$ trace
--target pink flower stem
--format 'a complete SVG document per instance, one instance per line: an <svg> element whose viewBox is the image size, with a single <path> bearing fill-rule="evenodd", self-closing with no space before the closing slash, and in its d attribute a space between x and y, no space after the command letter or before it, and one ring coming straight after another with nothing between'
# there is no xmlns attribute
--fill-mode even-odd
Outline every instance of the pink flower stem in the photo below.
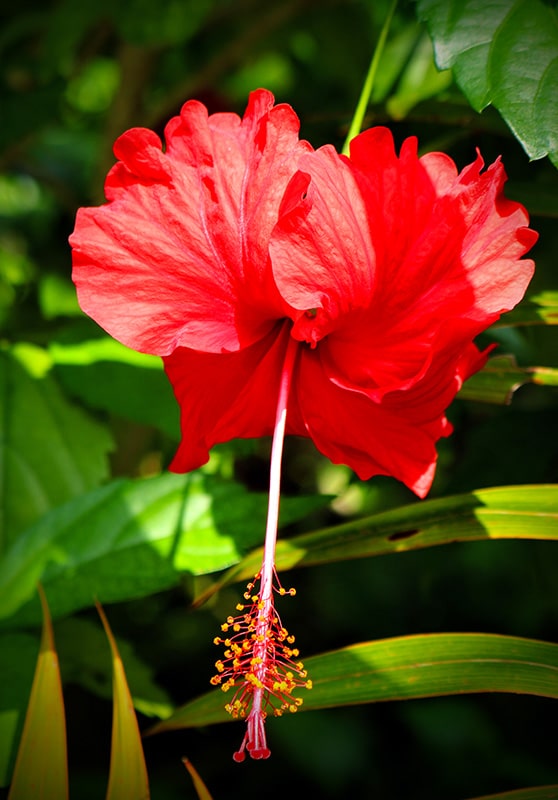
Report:
<svg viewBox="0 0 558 800"><path fill-rule="evenodd" d="M299 342L290 336L289 338L282 370L276 411L276 415L271 454L268 509L265 538L264 553L261 571L259 600L262 606L258 628L256 632L263 637L263 652L266 648L266 634L273 608L273 584L280 498L281 468L286 422L288 398L297 349ZM254 691L252 709L256 716L261 716L264 689L257 687ZM262 672L265 672L265 662L262 666Z"/></svg>

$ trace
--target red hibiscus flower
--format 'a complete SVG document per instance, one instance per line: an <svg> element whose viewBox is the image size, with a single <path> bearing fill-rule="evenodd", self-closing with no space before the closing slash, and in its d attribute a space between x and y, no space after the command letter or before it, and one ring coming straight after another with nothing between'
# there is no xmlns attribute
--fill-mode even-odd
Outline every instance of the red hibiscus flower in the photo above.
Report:
<svg viewBox="0 0 558 800"><path fill-rule="evenodd" d="M363 480L380 473L398 478L422 497L428 492L434 475L437 439L452 432L444 413L464 380L484 364L488 355L479 351L472 340L521 299L533 273L533 262L520 259L537 239L522 206L503 197L504 171L499 160L483 172L481 157L459 174L450 158L437 152L418 158L415 138L405 140L398 157L388 129L371 129L353 139L348 159L328 145L316 151L298 139L299 120L287 105L274 106L270 92L253 92L243 120L232 114L208 115L201 103L189 102L167 126L165 152L156 134L139 128L126 132L114 145L118 162L106 178L106 206L79 210L73 237L74 278L82 308L117 339L138 350L162 356L181 409L182 442L170 468L184 472L206 463L212 445L234 438L273 434L268 518L262 567L238 606L239 616L228 618L215 642L226 649L211 683L234 693L227 707L232 716L246 719L246 733L234 760L269 757L264 724L267 715L296 711L301 702L296 690L311 687L293 639L275 611L274 594L293 594L282 588L274 571L282 447L285 433L309 437L329 459L351 466Z"/></svg>
<svg viewBox="0 0 558 800"><path fill-rule="evenodd" d="M471 342L478 335L521 299L534 269L531 260L519 260L537 239L523 206L503 197L504 169L499 160L484 171L481 156L459 174L451 158L437 152L418 158L415 138L406 139L397 157L389 130L373 128L354 138L348 159L327 145L314 152L308 143L298 140L299 121L290 106L274 104L269 91L254 91L243 119L231 114L208 115L201 103L189 101L165 129L166 151L155 134L143 129L131 129L115 142L117 162L106 180L107 205L79 210L73 237L74 278L82 308L116 338L133 348L162 356L181 409L182 441L171 468L183 472L205 463L212 445L235 438L273 434L278 387L289 341L297 341L285 432L308 437L334 462L348 464L363 480L380 473L397 477L421 497L427 493L434 475L437 439L452 432L444 412L464 380L483 365L487 357Z"/></svg>

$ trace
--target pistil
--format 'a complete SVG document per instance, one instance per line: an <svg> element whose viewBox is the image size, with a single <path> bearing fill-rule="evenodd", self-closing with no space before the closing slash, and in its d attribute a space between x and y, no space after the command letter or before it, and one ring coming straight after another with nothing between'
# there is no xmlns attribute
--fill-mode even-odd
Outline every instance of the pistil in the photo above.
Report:
<svg viewBox="0 0 558 800"><path fill-rule="evenodd" d="M225 646L224 659L216 662L217 673L210 681L226 692L233 687L236 691L225 709L235 718L246 719L247 727L241 746L232 758L239 763L245 759L245 750L254 759L268 758L270 754L266 739L265 720L269 712L279 717L284 711L295 712L302 703L302 699L292 694L297 687L312 688L303 665L298 659L299 651L292 647L295 640L283 626L275 609L274 594L294 596L295 590L282 588L275 570L275 556L280 498L281 467L289 391L299 342L289 336L280 382L271 454L269 496L264 552L261 569L244 593L245 602L237 605L238 615L229 617L222 627L225 637L217 636L214 643Z"/></svg>

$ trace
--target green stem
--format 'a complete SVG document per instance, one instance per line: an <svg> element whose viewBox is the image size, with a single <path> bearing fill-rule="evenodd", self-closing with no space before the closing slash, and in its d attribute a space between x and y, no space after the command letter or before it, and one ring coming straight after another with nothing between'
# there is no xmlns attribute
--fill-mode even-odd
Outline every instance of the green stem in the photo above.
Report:
<svg viewBox="0 0 558 800"><path fill-rule="evenodd" d="M360 133L362 125L373 87L377 71L387 38L390 26L397 4L397 0L393 0L392 4L384 22L371 62L355 112L352 120L349 129L342 152L345 156L349 154L349 145L351 140Z"/></svg>

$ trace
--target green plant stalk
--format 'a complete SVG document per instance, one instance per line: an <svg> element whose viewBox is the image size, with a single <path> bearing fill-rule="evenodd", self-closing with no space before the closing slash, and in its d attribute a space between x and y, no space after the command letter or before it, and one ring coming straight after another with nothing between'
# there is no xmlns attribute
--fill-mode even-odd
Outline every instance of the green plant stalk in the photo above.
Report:
<svg viewBox="0 0 558 800"><path fill-rule="evenodd" d="M354 137L360 133L362 125L373 87L380 60L384 49L392 19L397 5L397 0L393 0L392 4L384 22L370 65L363 87L342 151L343 155L348 155L350 142Z"/></svg>

